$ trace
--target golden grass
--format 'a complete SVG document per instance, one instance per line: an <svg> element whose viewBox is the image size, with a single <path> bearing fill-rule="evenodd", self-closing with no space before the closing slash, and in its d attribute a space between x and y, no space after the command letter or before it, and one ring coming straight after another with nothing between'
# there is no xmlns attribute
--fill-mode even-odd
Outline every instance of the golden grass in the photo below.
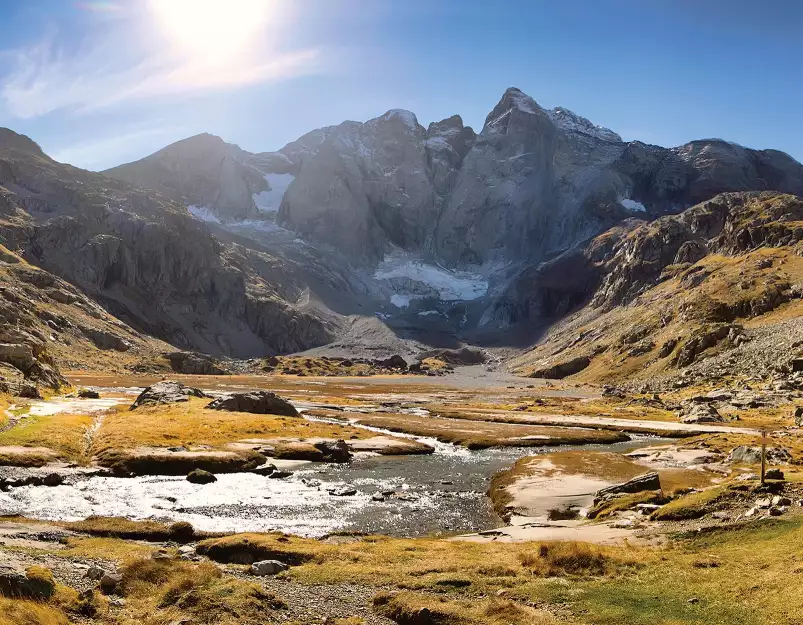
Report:
<svg viewBox="0 0 803 625"><path fill-rule="evenodd" d="M411 592L403 592L394 594L382 593L374 597L374 608L377 613L401 624L431 623L437 625L551 625L559 622L554 615L546 610L535 608L502 598L496 598L468 601Z"/></svg>
<svg viewBox="0 0 803 625"><path fill-rule="evenodd" d="M141 559L131 562L122 569L121 591L127 602L126 611L128 618L149 623L154 614L159 614L159 622L167 623L177 619L188 617L200 625L260 625L274 620L273 613L285 607L283 601L254 583L223 575L219 568L209 563L192 564L174 560Z"/></svg>
<svg viewBox="0 0 803 625"><path fill-rule="evenodd" d="M405 414L374 413L365 415L358 415L357 420L360 424L421 436L434 437L440 441L461 445L471 449L481 449L506 446L527 447L555 446L569 444L613 443L629 440L627 436L620 432L563 427L541 426L427 417Z"/></svg>
<svg viewBox="0 0 803 625"><path fill-rule="evenodd" d="M93 417L85 415L66 415L60 414L51 416L31 416L23 418L18 424L4 432L0 433L0 447L7 446L14 446L51 449L60 457L74 462L83 463L87 461L85 454L85 431L91 425ZM5 459L13 463L13 457ZM32 454L37 457L42 455Z"/></svg>
<svg viewBox="0 0 803 625"><path fill-rule="evenodd" d="M60 609L45 604L31 601L6 599L0 596L0 625L68 625L68 618Z"/></svg>
<svg viewBox="0 0 803 625"><path fill-rule="evenodd" d="M368 537L352 542L335 545L313 540L274 534L242 534L206 540L199 544L198 551L215 560L226 562L245 562L249 560L278 559L295 565L287 574L297 581L310 584L357 583L372 586L392 585L406 590L441 589L453 587L470 588L472 592L487 592L535 577L580 577L622 574L639 564L628 550L570 542L516 543L479 543L430 539L396 539L385 537Z"/></svg>
<svg viewBox="0 0 803 625"><path fill-rule="evenodd" d="M68 538L65 548L53 552L53 556L68 558L97 558L124 563L148 556L154 550L153 546L133 541L113 538L87 537Z"/></svg>
<svg viewBox="0 0 803 625"><path fill-rule="evenodd" d="M223 448L230 443L246 439L303 438L321 437L326 438L364 438L374 434L353 427L310 422L298 417L288 417L219 411L206 409L207 400L193 398L189 402L164 406L145 407L132 411L125 409L110 412L106 417L96 437L93 452L97 455L109 450L120 450L153 447L185 446L189 448L204 445L217 449Z"/></svg>

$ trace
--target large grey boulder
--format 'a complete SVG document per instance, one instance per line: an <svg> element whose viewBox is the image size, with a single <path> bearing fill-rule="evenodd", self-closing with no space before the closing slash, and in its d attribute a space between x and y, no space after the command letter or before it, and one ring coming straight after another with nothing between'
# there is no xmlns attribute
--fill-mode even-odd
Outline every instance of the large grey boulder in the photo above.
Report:
<svg viewBox="0 0 803 625"><path fill-rule="evenodd" d="M207 398L210 396L199 389L186 386L180 382L172 381L163 381L155 384L144 389L132 404L131 408L132 410L142 406L188 402L190 397L203 398Z"/></svg>
<svg viewBox="0 0 803 625"><path fill-rule="evenodd" d="M755 446L740 446L731 450L726 460L727 463L742 464L759 464L761 461L761 447ZM788 450L781 447L766 447L766 460L768 464L777 465L786 465L792 463L792 457Z"/></svg>
<svg viewBox="0 0 803 625"><path fill-rule="evenodd" d="M257 576L269 576L278 574L289 569L289 565L277 560L266 560L255 562L251 565L250 570L251 574Z"/></svg>
<svg viewBox="0 0 803 625"><path fill-rule="evenodd" d="M594 500L594 505L608 497L636 493L644 491L651 491L660 490L661 486L658 472L650 472L636 477L625 482L601 489L596 494Z"/></svg>
<svg viewBox="0 0 803 625"><path fill-rule="evenodd" d="M274 393L267 391L253 391L251 392L230 394L216 399L206 407L211 409L259 414L269 414L287 416L299 416L298 412L292 404Z"/></svg>
<svg viewBox="0 0 803 625"><path fill-rule="evenodd" d="M681 423L690 424L721 423L725 420L714 406L709 403L703 403L690 402L682 404L680 415L680 419Z"/></svg>

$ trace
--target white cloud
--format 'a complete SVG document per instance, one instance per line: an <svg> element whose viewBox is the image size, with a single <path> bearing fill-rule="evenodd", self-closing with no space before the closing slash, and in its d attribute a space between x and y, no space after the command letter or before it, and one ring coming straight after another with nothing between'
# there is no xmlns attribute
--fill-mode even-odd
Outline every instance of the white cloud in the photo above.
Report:
<svg viewBox="0 0 803 625"><path fill-rule="evenodd" d="M278 81L316 71L319 57L318 50L279 51L255 40L254 45L231 50L224 62L213 54L191 54L154 34L127 32L111 31L102 39L93 41L89 46L67 53L57 45L54 35L36 44L4 54L10 63L10 69L0 81L0 107L8 114L19 119L30 119L63 109L86 113L128 103ZM214 39L207 44L214 51Z"/></svg>

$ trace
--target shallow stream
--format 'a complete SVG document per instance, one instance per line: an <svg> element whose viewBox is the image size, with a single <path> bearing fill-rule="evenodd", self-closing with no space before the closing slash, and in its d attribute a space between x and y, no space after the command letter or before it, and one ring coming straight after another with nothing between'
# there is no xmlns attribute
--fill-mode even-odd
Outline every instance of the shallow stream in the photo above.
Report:
<svg viewBox="0 0 803 625"><path fill-rule="evenodd" d="M126 478L73 476L60 487L24 486L0 493L0 514L18 514L48 520L79 520L92 515L189 522L206 531L279 531L308 536L319 536L335 531L353 531L401 536L414 536L482 531L502 525L485 494L493 474L513 464L519 457L552 451L556 448L512 448L475 451L421 437L413 437L435 447L435 454L412 456L379 456L359 453L349 464L299 463L289 478L274 479L250 473L220 474L216 483L204 485L189 484L183 477L153 476ZM645 437L625 443L583 446L585 450L622 451L656 441ZM337 490L356 490L356 494L338 495ZM373 500L376 493L385 493L383 501Z"/></svg>

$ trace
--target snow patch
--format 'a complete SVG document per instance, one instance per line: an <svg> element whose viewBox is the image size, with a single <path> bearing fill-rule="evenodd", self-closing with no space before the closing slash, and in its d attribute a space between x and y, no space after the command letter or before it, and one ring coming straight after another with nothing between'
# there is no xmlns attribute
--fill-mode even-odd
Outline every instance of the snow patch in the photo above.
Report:
<svg viewBox="0 0 803 625"><path fill-rule="evenodd" d="M426 310L428 311L423 311L418 313L418 316L423 316L421 317L428 316L438 315L442 314L439 311L435 310Z"/></svg>
<svg viewBox="0 0 803 625"><path fill-rule="evenodd" d="M188 208L188 212L197 219L205 222L212 223L221 224L221 220L206 206L190 205Z"/></svg>
<svg viewBox="0 0 803 625"><path fill-rule="evenodd" d="M632 212L647 212L646 207L641 203L628 198L620 200L620 204L626 209Z"/></svg>
<svg viewBox="0 0 803 625"><path fill-rule="evenodd" d="M402 109L391 109L381 117L384 120L389 120L394 117L398 117L409 127L414 130L418 127L418 123L416 115L410 111Z"/></svg>
<svg viewBox="0 0 803 625"><path fill-rule="evenodd" d="M409 307L411 297L409 296L398 294L393 294L390 299L391 304L399 308L405 308Z"/></svg>
<svg viewBox="0 0 803 625"><path fill-rule="evenodd" d="M488 280L481 275L463 271L452 271L434 264L411 258L403 254L388 254L374 274L374 278L378 280L389 280L395 278L406 278L414 282L422 283L438 292L441 301L460 301L473 300L486 295L488 288ZM391 302L400 307L405 307L409 305L411 299L421 299L422 295L411 292L397 293L391 297ZM395 302L404 302L401 306Z"/></svg>
<svg viewBox="0 0 803 625"><path fill-rule="evenodd" d="M277 213L281 204L284 195L288 188L295 178L292 174L265 174L264 177L271 189L259 193L253 194L253 200L258 210L265 213Z"/></svg>

